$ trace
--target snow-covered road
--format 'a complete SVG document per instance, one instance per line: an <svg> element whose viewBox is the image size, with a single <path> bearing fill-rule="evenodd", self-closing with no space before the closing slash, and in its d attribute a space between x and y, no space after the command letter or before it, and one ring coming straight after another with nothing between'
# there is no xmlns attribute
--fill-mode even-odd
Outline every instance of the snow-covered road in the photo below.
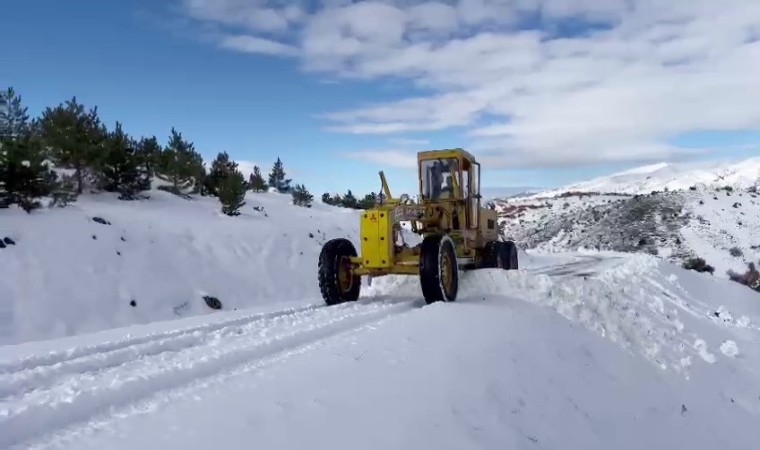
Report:
<svg viewBox="0 0 760 450"><path fill-rule="evenodd" d="M410 278L377 279L361 301L332 307L305 305L265 311L236 311L67 338L0 348L0 448L143 449L247 448L416 449L514 448L589 449L630 448L751 449L760 438L760 388L757 343L760 313L750 307L740 308L754 293L734 283L712 287L708 276L680 271L680 279L661 272L662 264L651 259L610 254L526 256L525 270L518 272L487 270L463 275L461 296L456 303L427 305L419 297L417 284ZM715 299L723 308L721 322L707 314L677 314L697 304L704 308L713 288L736 300Z"/></svg>
<svg viewBox="0 0 760 450"><path fill-rule="evenodd" d="M171 330L143 336L99 343L0 363L0 407L3 413L0 423L0 446L6 446L34 436L42 430L48 431L88 419L109 408L132 404L143 398L210 376L225 376L254 369L268 361L302 351L324 339L371 326L390 316L410 311L423 306L424 302L403 299L394 301L363 301L329 308L320 304L240 317L183 329Z"/></svg>

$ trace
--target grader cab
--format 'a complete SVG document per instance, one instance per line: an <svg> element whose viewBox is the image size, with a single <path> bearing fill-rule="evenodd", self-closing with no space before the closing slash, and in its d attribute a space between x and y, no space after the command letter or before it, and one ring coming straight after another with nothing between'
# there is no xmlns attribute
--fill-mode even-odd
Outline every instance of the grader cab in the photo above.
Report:
<svg viewBox="0 0 760 450"><path fill-rule="evenodd" d="M383 200L372 208L362 212L360 218L360 255L352 242L345 238L332 239L324 244L319 257L318 270L319 285L324 301L329 305L358 300L362 276L376 277L392 274L419 276L422 293L427 303L456 300L459 282L459 270L494 268L513 270L518 268L517 251L514 242L501 240L498 228L496 210L481 206L480 185L480 165L470 153L460 148L424 151L418 154L419 202L414 202L405 194L396 199L392 196L383 172L379 173L383 189ZM411 246L405 242L402 227L407 222L413 232L423 237L419 244Z"/></svg>

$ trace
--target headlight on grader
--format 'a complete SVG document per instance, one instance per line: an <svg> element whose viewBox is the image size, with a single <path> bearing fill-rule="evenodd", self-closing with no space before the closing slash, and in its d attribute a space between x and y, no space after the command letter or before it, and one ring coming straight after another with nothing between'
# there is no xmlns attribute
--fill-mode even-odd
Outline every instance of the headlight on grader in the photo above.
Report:
<svg viewBox="0 0 760 450"><path fill-rule="evenodd" d="M318 270L319 285L324 301L329 305L358 300L362 275L375 277L394 274L419 276L423 296L427 303L442 301L455 301L458 293L459 270L494 268L513 270L518 268L517 250L514 242L500 239L496 210L481 207L480 182L480 165L470 153L460 148L419 152L417 157L420 203L414 203L405 194L399 198L392 197L383 172L379 172L385 197L382 203L361 213L360 220L361 256L350 240L343 238L333 239L324 244L319 257ZM401 222L411 222L412 231L423 236L422 243L412 247L403 243Z"/></svg>

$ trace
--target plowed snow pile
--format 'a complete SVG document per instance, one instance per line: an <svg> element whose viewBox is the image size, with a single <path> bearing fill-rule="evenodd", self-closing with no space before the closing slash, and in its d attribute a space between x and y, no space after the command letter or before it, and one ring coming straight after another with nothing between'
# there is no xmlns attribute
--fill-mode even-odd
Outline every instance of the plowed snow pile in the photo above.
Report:
<svg viewBox="0 0 760 450"><path fill-rule="evenodd" d="M508 296L551 308L571 321L578 323L662 368L688 376L695 362L713 364L720 358L738 357L737 348L744 349L757 360L760 354L752 340L760 337L760 295L740 285L682 269L650 255L607 252L583 252L558 255L521 254L524 270L514 271L483 270L460 274L460 289L465 301L485 300L494 296ZM370 293L382 296L414 296L420 287L416 280L406 277L388 277L374 281ZM760 412L760 401L752 404ZM738 347L737 340L746 343Z"/></svg>

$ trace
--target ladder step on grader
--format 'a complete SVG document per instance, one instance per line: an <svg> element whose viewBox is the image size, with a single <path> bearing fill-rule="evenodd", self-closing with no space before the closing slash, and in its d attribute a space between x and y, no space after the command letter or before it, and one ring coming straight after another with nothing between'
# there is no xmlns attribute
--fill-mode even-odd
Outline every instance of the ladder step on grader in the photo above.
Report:
<svg viewBox="0 0 760 450"><path fill-rule="evenodd" d="M427 303L442 301L451 302L456 300L459 286L459 270L494 268L509 270L518 269L518 254L514 242L500 239L496 210L481 206L480 183L480 165L470 153L460 148L423 151L418 153L419 203L415 203L406 194L393 199L383 172L379 171L384 197L378 204L362 213L360 222L361 256L351 241L345 238L332 239L323 245L318 262L318 279L323 300L329 305L358 300L360 293L362 276L378 277L393 274L401 274L419 277L422 294ZM422 236L422 242L412 247L404 242L401 227L404 222L409 223L413 232Z"/></svg>

